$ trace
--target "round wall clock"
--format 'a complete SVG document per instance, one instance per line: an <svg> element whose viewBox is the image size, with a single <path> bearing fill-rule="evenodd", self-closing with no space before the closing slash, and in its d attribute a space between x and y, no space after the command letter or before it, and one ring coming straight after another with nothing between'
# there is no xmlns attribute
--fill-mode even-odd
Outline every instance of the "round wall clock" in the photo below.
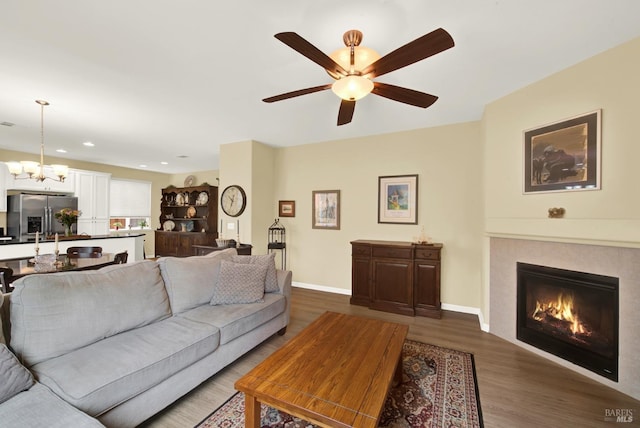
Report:
<svg viewBox="0 0 640 428"><path fill-rule="evenodd" d="M246 207L246 195L243 189L238 185L231 185L224 189L221 195L221 207L225 214L234 217L241 215Z"/></svg>

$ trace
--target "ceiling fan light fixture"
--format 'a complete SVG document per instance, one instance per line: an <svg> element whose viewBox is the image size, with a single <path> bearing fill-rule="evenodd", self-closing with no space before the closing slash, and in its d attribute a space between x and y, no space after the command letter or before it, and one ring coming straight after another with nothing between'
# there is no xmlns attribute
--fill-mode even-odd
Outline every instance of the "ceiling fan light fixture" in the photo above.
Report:
<svg viewBox="0 0 640 428"><path fill-rule="evenodd" d="M354 46L354 71L358 72L362 70L367 66L378 60L381 56L374 50L363 46ZM351 71L350 56L350 47L345 47L335 51L328 56L332 59L346 70ZM330 71L327 72L335 79L340 78L340 76Z"/></svg>
<svg viewBox="0 0 640 428"><path fill-rule="evenodd" d="M354 75L350 75L335 81L332 85L332 91L343 100L356 101L366 96L373 90L374 86L373 82L371 80L361 76Z"/></svg>

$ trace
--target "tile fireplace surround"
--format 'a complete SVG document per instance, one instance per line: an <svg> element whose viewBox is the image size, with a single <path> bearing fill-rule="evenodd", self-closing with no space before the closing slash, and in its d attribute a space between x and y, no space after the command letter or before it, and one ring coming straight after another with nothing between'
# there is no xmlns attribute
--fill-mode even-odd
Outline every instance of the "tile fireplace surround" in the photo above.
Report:
<svg viewBox="0 0 640 428"><path fill-rule="evenodd" d="M490 238L490 332L504 339L635 398L640 400L640 249L529 240L523 239ZM614 382L576 365L527 344L516 339L516 297L517 287L516 262L520 262L610 276L619 278L619 382Z"/></svg>

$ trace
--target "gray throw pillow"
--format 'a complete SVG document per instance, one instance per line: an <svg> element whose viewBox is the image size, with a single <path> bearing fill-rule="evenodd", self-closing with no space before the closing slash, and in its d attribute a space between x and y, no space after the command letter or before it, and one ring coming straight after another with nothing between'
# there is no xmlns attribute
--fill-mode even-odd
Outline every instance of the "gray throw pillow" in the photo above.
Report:
<svg viewBox="0 0 640 428"><path fill-rule="evenodd" d="M15 356L4 344L0 344L0 403L2 403L15 395L28 389L35 383L33 376L24 366L22 366Z"/></svg>
<svg viewBox="0 0 640 428"><path fill-rule="evenodd" d="M275 263L275 253L272 253L264 255L252 255L250 256L236 255L231 258L232 261L238 263L262 265L267 267L267 272L264 287L266 292L275 292L279 291Z"/></svg>
<svg viewBox="0 0 640 428"><path fill-rule="evenodd" d="M240 264L222 260L220 266L220 270L211 301L211 305L221 305L230 304L262 302L264 295L264 283L267 271L266 266L255 265L251 264Z"/></svg>

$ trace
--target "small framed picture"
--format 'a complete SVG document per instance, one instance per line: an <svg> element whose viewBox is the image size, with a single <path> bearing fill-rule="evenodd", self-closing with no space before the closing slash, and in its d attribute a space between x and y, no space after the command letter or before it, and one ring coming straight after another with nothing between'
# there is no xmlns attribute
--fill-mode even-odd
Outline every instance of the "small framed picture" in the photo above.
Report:
<svg viewBox="0 0 640 428"><path fill-rule="evenodd" d="M586 114L532 129L524 131L524 162L523 169L524 193L550 192L600 189L600 133L601 109Z"/></svg>
<svg viewBox="0 0 640 428"><path fill-rule="evenodd" d="M312 191L312 227L316 229L327 229L340 230L340 190L322 190L320 191Z"/></svg>
<svg viewBox="0 0 640 428"><path fill-rule="evenodd" d="M405 224L417 224L418 216L418 175L400 175L398 176L383 176L379 177L378 196L378 223Z"/></svg>
<svg viewBox="0 0 640 428"><path fill-rule="evenodd" d="M280 200L279 203L279 216L282 217L295 217L295 201L290 201Z"/></svg>

